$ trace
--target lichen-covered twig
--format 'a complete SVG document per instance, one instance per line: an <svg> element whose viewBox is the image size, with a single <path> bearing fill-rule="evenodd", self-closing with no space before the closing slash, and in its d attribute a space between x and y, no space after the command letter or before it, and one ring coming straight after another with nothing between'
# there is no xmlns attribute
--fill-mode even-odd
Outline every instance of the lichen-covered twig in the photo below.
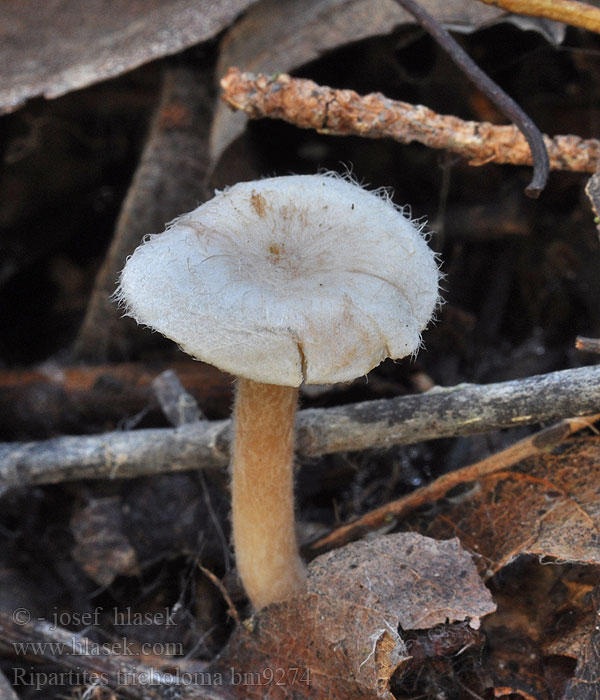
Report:
<svg viewBox="0 0 600 700"><path fill-rule="evenodd" d="M365 402L326 409L307 409L298 413L297 450L300 457L409 444L431 439L487 432L493 430L558 420L566 417L589 415L600 411L600 366L591 366L534 376L526 379L486 385L464 384L449 388L435 388L423 394ZM93 436L63 437L37 442L0 444L0 489L35 484L94 478L124 478L187 469L226 467L229 460L229 420L187 424L174 429L156 429L116 432Z"/></svg>
<svg viewBox="0 0 600 700"><path fill-rule="evenodd" d="M531 154L526 140L515 125L496 125L486 122L466 121L450 115L441 115L424 106L392 100L379 93L362 96L351 90L338 90L284 74L270 77L261 74L241 73L237 68L231 68L221 82L224 101L234 108L243 111L253 119L266 117L282 119L301 128L314 129L321 133L337 135L356 135L368 138L390 138L404 144L416 141L429 147L449 150L468 159L470 165L477 166L492 162L501 164L532 165ZM600 165L600 140L594 139L585 140L576 135L559 135L552 137L544 136L551 169L594 173Z"/></svg>
<svg viewBox="0 0 600 700"><path fill-rule="evenodd" d="M557 424L542 430L485 459L443 475L425 486L412 492L401 498L367 513L351 523L342 526L312 544L309 553L314 556L343 545L389 523L391 519L400 520L425 504L435 502L456 486L479 479L485 476L507 468L525 459L536 455L558 444L577 431L590 427L600 419L600 413L588 417L565 419Z"/></svg>
<svg viewBox="0 0 600 700"><path fill-rule="evenodd" d="M598 33L600 33L600 8L585 2L579 2L575 0L479 0L486 4L502 8L513 13L547 18Z"/></svg>

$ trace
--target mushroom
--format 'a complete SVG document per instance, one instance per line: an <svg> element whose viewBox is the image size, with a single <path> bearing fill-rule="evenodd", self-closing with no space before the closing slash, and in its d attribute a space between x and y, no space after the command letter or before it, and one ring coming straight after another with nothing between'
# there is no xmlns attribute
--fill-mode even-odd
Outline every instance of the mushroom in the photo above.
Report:
<svg viewBox="0 0 600 700"><path fill-rule="evenodd" d="M130 316L177 342L187 354L237 376L231 472L233 536L238 571L255 610L301 591L306 575L298 550L294 528L293 471L294 423L299 384L326 384L349 381L366 374L386 358L400 358L418 351L423 330L438 304L438 265L420 230L401 209L394 207L386 191L369 192L338 175L330 174L278 177L236 184L167 226L165 233L148 236L128 260L121 276L117 296Z"/></svg>

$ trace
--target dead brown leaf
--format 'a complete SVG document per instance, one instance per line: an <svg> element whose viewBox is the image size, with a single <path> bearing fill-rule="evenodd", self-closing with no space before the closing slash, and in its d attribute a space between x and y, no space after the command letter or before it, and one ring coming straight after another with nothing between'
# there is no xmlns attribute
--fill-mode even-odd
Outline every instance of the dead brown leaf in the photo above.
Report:
<svg viewBox="0 0 600 700"><path fill-rule="evenodd" d="M437 538L458 536L463 546L479 555L487 575L491 575L521 554L531 554L563 561L600 564L600 501L598 497L600 478L600 437L588 437L567 441L545 454L527 459L506 470L485 476L477 481L462 486L459 493L448 493L445 501L440 503L441 511L431 523L423 523L422 531Z"/></svg>
<svg viewBox="0 0 600 700"><path fill-rule="evenodd" d="M237 630L212 670L235 682L230 689L233 697L245 697L344 698L393 698L388 688L392 674L408 665L410 655L401 635L402 630L422 629L468 619L473 628L477 628L481 617L494 611L495 605L488 590L483 585L470 558L456 539L440 542L415 533L400 533L350 545L317 558L310 566L307 593L285 602L267 606Z"/></svg>
<svg viewBox="0 0 600 700"><path fill-rule="evenodd" d="M225 27L255 0L222 0L199 3L192 0L46 0L40 3L35 0L0 0L0 114L15 110L28 99L40 95L53 98L120 74L155 59L173 54L212 37Z"/></svg>

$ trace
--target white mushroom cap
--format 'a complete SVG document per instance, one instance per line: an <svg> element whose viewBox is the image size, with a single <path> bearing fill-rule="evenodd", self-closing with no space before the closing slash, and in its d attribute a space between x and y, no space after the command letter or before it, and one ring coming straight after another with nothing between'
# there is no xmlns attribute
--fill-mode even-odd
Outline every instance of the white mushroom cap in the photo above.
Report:
<svg viewBox="0 0 600 700"><path fill-rule="evenodd" d="M288 176L237 184L171 224L163 234L148 236L129 259L123 271L117 295L133 318L177 342L185 352L235 375L266 383L292 386L349 381L368 372L386 358L401 358L418 350L421 330L427 325L437 305L439 272L435 257L417 227L383 195L369 192L337 175L325 174L306 176Z"/></svg>

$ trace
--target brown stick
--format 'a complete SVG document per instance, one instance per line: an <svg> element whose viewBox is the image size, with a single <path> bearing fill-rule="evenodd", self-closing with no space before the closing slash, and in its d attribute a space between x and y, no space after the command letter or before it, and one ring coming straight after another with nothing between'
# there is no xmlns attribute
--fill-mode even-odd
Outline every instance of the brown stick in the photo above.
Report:
<svg viewBox="0 0 600 700"><path fill-rule="evenodd" d="M554 421L570 416L582 416L596 413L600 407L600 366L591 366L534 376L526 379L486 385L464 384L449 388L437 387L423 394L365 402L327 409L310 409L299 412L297 422L297 452L301 457L414 443L432 439L482 433L498 429ZM62 437L40 442L0 444L0 488L92 478L125 478L188 469L225 467L229 460L230 420L185 425L175 429L156 429L106 433L98 436Z"/></svg>
<svg viewBox="0 0 600 700"><path fill-rule="evenodd" d="M251 119L265 117L282 119L301 128L314 129L321 133L340 135L357 135L367 138L391 138L401 143L419 142L429 147L449 150L468 159L470 165L477 166L492 162L519 165L532 165L528 142L514 125L499 126L484 122L465 121L453 116L441 115L426 107L392 100L379 93L362 96L351 90L338 90L284 74L271 78L260 74L242 73L237 68L231 68L221 82L224 91L222 99L233 108L244 111ZM593 172L600 166L600 141L595 139L584 140L577 135L544 137L552 169Z"/></svg>
<svg viewBox="0 0 600 700"><path fill-rule="evenodd" d="M198 561L198 567L202 572L218 590L223 598L227 606L227 611L230 617L235 621L236 625L242 624L242 621L236 607L235 606L230 595L222 581L211 571L203 566Z"/></svg>
<svg viewBox="0 0 600 700"><path fill-rule="evenodd" d="M504 9L513 13L531 16L542 17L562 22L598 33L600 33L600 9L590 4L573 0L479 0L483 3Z"/></svg>
<svg viewBox="0 0 600 700"><path fill-rule="evenodd" d="M443 475L429 484L395 501L391 502L364 515L353 522L338 528L326 536L313 543L310 548L311 557L341 546L360 537L367 532L379 528L393 520L400 520L422 505L436 501L457 485L476 480L517 463L522 460L540 453L561 442L574 433L600 420L600 413L589 417L566 419L555 425L538 432L491 456L473 464Z"/></svg>

